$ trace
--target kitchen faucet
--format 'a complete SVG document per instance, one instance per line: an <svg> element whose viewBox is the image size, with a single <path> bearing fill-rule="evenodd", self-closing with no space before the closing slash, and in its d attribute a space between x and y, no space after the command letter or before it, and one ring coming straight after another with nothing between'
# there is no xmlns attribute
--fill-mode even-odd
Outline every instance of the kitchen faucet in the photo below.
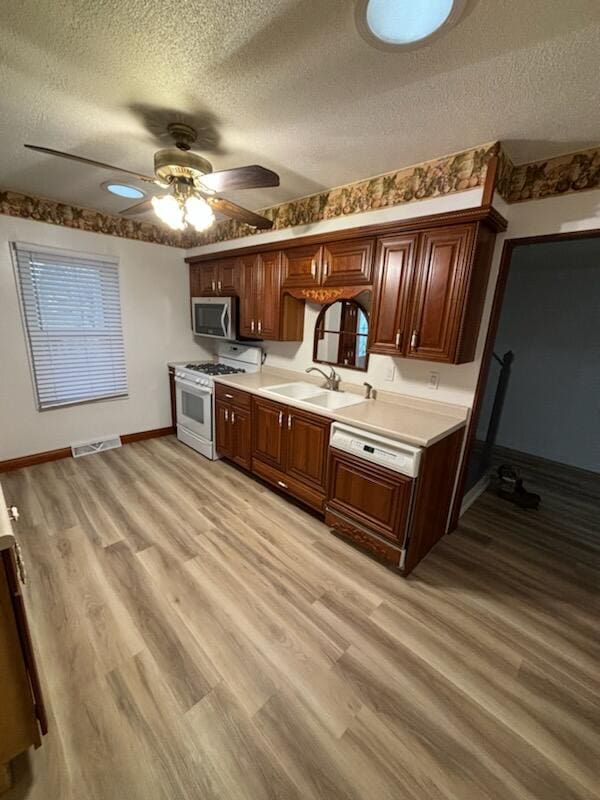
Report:
<svg viewBox="0 0 600 800"><path fill-rule="evenodd" d="M328 375L319 368L312 366L314 367L307 368L304 372L309 373L315 371L320 373L325 378L326 382L326 388L333 391L339 391L339 385L341 381L341 377L336 373L333 367L331 367L331 371L329 375Z"/></svg>

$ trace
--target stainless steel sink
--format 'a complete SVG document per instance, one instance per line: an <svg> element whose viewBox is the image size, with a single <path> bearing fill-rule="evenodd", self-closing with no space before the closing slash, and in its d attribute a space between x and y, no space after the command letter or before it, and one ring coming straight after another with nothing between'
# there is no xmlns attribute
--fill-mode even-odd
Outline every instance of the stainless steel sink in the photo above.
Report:
<svg viewBox="0 0 600 800"><path fill-rule="evenodd" d="M357 394L331 391L307 382L299 382L264 387L263 391L281 399L294 400L315 408L333 410L363 402L364 398Z"/></svg>

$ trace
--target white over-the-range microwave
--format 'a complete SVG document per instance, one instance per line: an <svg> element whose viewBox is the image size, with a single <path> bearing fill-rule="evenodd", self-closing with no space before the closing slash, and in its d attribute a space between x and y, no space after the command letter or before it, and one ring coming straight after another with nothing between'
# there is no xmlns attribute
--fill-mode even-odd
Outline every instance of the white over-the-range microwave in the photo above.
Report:
<svg viewBox="0 0 600 800"><path fill-rule="evenodd" d="M236 298L230 297L192 297L192 318L194 335L229 340L234 340L236 336Z"/></svg>

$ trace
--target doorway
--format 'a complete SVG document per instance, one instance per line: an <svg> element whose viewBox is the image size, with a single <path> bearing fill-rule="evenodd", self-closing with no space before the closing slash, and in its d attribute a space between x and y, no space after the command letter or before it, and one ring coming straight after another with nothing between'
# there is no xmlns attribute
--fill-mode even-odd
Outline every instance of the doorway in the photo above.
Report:
<svg viewBox="0 0 600 800"><path fill-rule="evenodd" d="M499 489L497 467L505 463L540 495L570 486L595 493L600 485L600 231L506 241L476 399L470 435L471 441L463 472L465 506L486 489Z"/></svg>

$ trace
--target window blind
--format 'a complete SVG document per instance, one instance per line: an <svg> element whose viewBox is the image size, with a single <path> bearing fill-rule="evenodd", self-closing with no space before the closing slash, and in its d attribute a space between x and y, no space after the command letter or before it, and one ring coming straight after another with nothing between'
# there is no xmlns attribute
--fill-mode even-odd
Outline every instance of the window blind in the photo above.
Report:
<svg viewBox="0 0 600 800"><path fill-rule="evenodd" d="M12 247L23 316L39 409L127 395L127 381L121 317L118 262L76 253L65 254L15 242Z"/></svg>

